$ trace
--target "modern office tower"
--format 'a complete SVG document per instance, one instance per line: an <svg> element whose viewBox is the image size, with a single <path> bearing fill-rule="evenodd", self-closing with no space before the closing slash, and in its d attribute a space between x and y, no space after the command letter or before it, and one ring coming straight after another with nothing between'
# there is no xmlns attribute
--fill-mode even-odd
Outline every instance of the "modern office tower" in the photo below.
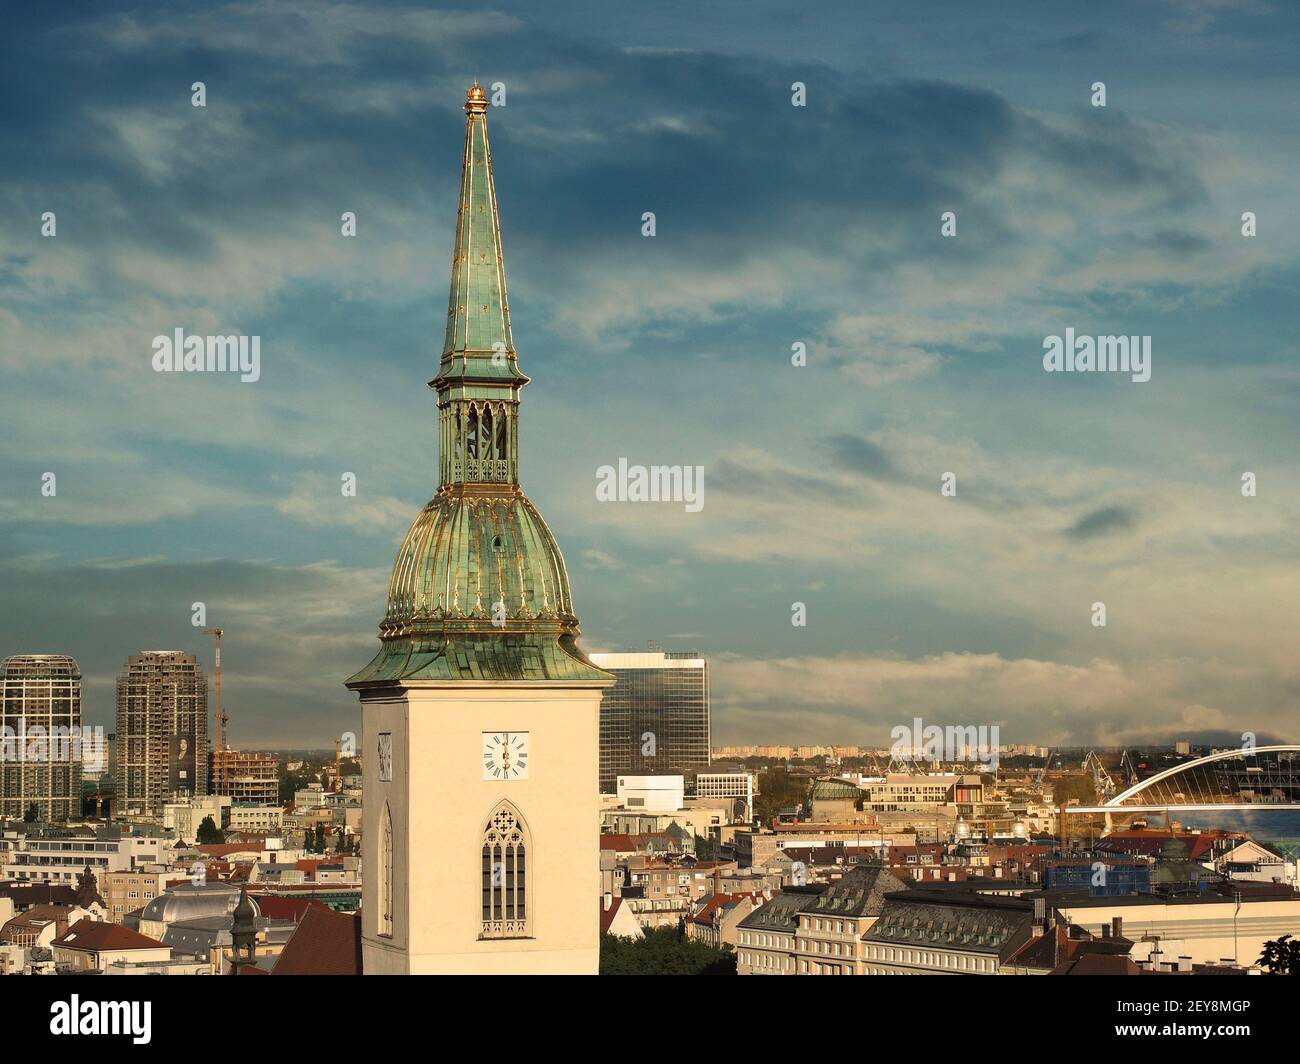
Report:
<svg viewBox="0 0 1300 1064"><path fill-rule="evenodd" d="M0 816L23 818L34 803L43 821L61 821L81 815L82 746L81 741L81 675L76 660L66 655L37 654L8 656L0 667Z"/></svg>
<svg viewBox="0 0 1300 1064"><path fill-rule="evenodd" d="M364 847L362 961L366 974L596 974L599 966L599 923L586 907L599 865L597 778L600 692L614 681L583 655L564 561L551 531L519 485L521 392L530 379L520 371L512 334L483 88L468 90L460 194L444 338L434 387L438 412L439 487L410 528L396 555L375 659L345 682L361 697L363 726ZM409 432L397 431L382 443L417 468L433 464L411 449Z"/></svg>
<svg viewBox="0 0 1300 1064"><path fill-rule="evenodd" d="M116 777L115 809L118 815L161 816L165 802L207 794L208 756L208 701L206 676L193 654L168 650L143 652L129 656L125 670L117 678Z"/></svg>
<svg viewBox="0 0 1300 1064"><path fill-rule="evenodd" d="M618 775L692 774L710 764L710 714L708 668L706 660L696 652L656 652L591 654L592 663L618 677L616 684L603 695L600 718L600 777L602 793L615 793Z"/></svg>
<svg viewBox="0 0 1300 1064"><path fill-rule="evenodd" d="M278 805L279 794L278 771L278 758L274 755L226 749L211 751L209 775L211 794L221 796L229 796L235 805L272 806Z"/></svg>

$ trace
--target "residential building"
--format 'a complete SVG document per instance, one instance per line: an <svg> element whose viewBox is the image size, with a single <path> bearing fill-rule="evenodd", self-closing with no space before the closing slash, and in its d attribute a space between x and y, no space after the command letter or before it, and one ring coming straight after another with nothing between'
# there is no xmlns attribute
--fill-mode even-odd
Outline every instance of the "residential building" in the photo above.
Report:
<svg viewBox="0 0 1300 1064"><path fill-rule="evenodd" d="M1285 884L1231 880L1188 891L1181 887L1159 893L1093 897L1083 892L1045 892L1048 902L1065 918L1096 935L1118 918L1134 941L1149 937L1178 940L1194 964L1213 964L1225 960L1238 963L1250 963L1260 956L1264 942L1288 934L1294 935L1300 924L1300 894Z"/></svg>
<svg viewBox="0 0 1300 1064"><path fill-rule="evenodd" d="M865 973L863 939L882 913L888 893L906 890L907 884L880 865L858 865L833 882L809 905L799 910L796 937L797 975L856 975Z"/></svg>
<svg viewBox="0 0 1300 1064"><path fill-rule="evenodd" d="M140 909L165 892L170 884L186 882L190 879L189 873L175 869L158 867L151 869L138 869L104 872L98 877L100 890L106 900L107 918L110 922L120 923L127 914Z"/></svg>
<svg viewBox="0 0 1300 1064"><path fill-rule="evenodd" d="M232 801L228 796L212 795L198 795L176 802L168 802L163 806L162 823L164 828L173 832L176 838L185 842L195 842L198 838L199 829L205 819L211 819L215 828L224 830L230 825Z"/></svg>
<svg viewBox="0 0 1300 1064"><path fill-rule="evenodd" d="M117 720L115 750L116 806L119 813L128 815L161 816L165 803L208 794L208 700L206 676L193 654L164 649L130 655L117 683Z"/></svg>
<svg viewBox="0 0 1300 1064"><path fill-rule="evenodd" d="M95 919L93 914L76 905L35 905L19 915L13 916L0 927L0 944L28 949L35 947L48 947L75 922L84 918Z"/></svg>
<svg viewBox="0 0 1300 1064"><path fill-rule="evenodd" d="M731 800L733 818L750 824L754 819L754 798L758 792L755 775L748 772L698 772L695 777L695 795L696 799L718 798Z"/></svg>
<svg viewBox="0 0 1300 1064"><path fill-rule="evenodd" d="M284 829L284 810L278 806L256 806L232 805L229 809L229 830L234 831L251 831L278 834Z"/></svg>
<svg viewBox="0 0 1300 1064"><path fill-rule="evenodd" d="M738 925L760 905L771 899L760 895L719 893L708 897L698 904L686 923L686 938L715 947L736 947L738 939Z"/></svg>
<svg viewBox="0 0 1300 1064"><path fill-rule="evenodd" d="M863 938L863 975L996 975L1034 934L1034 906L1029 900L931 888L918 888L889 895L878 918Z"/></svg>
<svg viewBox="0 0 1300 1064"><path fill-rule="evenodd" d="M128 870L142 863L158 863L167 852L168 842L161 834L135 833L126 834L114 826L67 828L32 825L28 831L6 830L0 841L0 848L8 858L0 866L0 875L6 880L27 884L75 885L85 869L89 868L97 877L108 871Z"/></svg>
<svg viewBox="0 0 1300 1064"><path fill-rule="evenodd" d="M104 757L102 745L94 735L85 740L81 733L81 674L76 661L67 655L30 654L7 657L0 665L0 817L22 819L34 805L43 821L66 821L80 816L82 765L85 756Z"/></svg>
<svg viewBox="0 0 1300 1064"><path fill-rule="evenodd" d="M74 924L52 942L55 969L72 973L102 972L109 964L130 963L164 962L171 959L172 950L164 944L118 924L83 919Z"/></svg>
<svg viewBox="0 0 1300 1064"><path fill-rule="evenodd" d="M232 804L244 806L279 807L278 757L268 754L227 748L223 750L213 750L210 760L210 786L212 794L230 797Z"/></svg>
<svg viewBox="0 0 1300 1064"><path fill-rule="evenodd" d="M1233 880L1286 883L1297 887L1296 862L1287 860L1253 840L1246 840L1217 856L1213 862L1215 870Z"/></svg>
<svg viewBox="0 0 1300 1064"><path fill-rule="evenodd" d="M799 913L814 903L827 888L826 883L802 886L787 886L779 894L743 918L737 927L737 975L794 975L797 971L797 933L799 925Z"/></svg>

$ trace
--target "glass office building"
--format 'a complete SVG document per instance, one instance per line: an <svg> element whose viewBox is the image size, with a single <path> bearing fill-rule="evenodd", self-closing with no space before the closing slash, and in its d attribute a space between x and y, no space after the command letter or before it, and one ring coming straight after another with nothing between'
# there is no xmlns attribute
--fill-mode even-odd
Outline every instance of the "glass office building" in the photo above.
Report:
<svg viewBox="0 0 1300 1064"><path fill-rule="evenodd" d="M600 781L602 793L616 793L618 775L652 775L681 774L689 776L709 765L711 736L708 668L706 660L697 652L652 652L589 655L593 663L616 676L618 682L604 693L600 713Z"/></svg>

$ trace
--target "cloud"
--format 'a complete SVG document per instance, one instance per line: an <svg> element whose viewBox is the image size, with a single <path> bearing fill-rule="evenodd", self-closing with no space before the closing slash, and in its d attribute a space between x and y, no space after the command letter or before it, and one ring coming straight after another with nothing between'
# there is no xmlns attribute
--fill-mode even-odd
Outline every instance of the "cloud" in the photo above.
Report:
<svg viewBox="0 0 1300 1064"><path fill-rule="evenodd" d="M1132 530L1137 524L1137 515L1131 508L1120 506L1110 506L1094 510L1082 516L1064 532L1067 537L1077 540L1085 540L1109 534L1113 532Z"/></svg>
<svg viewBox="0 0 1300 1064"><path fill-rule="evenodd" d="M142 644L195 647L187 606L200 597L229 624L236 724L265 739L312 738L355 718L338 666L370 652L394 544L437 483L431 377L442 325L467 79L505 82L509 104L490 116L515 328L531 376L522 417L524 479L570 557L585 628L594 645L640 645L653 633L690 632L705 651L803 678L805 716L754 700L741 669L716 671L719 724L774 739L791 727L852 727L853 703L832 696L846 667L810 666L790 647L789 602L806 598L819 628L817 658L876 661L860 676L949 712L968 682L980 712L995 712L997 693L1094 690L1111 717L1064 698L1059 719L1022 712L1025 729L1141 728L1149 698L1156 727L1231 727L1258 707L1285 707L1297 588L1294 335L1278 297L1300 274L1291 244L1294 136L1258 106L1289 73L1273 42L1217 2L1188 5L1199 28L1217 31L1189 81L1185 40L1160 35L1161 7L1138 34L1050 19L1032 48L950 18L910 39L903 15L833 64L800 57L842 47L825 19L796 31L762 11L724 41L692 14L689 34L615 14L553 17L300 0L282 3L172 4L165 13L73 5L55 23L34 7L11 18L0 95L21 102L0 120L0 360L7 396L0 466L0 544L6 548L5 637L15 649L70 648L89 665L96 706L111 705L111 675ZM1065 324L1155 335L1157 368L1150 386L1044 377L1039 342ZM150 372L149 339L175 328L262 336L263 378L258 384ZM705 510L595 503L592 470L615 457L705 466ZM1131 79L1106 110L1085 108L1045 57L1068 35L1086 49L1139 47L1160 92ZM1187 692L1172 674L1181 655L1206 689ZM1259 212L1260 237L1242 239L1237 221L1245 208ZM1086 606L1106 600L1111 628L1092 630ZM789 106L794 79L812 86L807 109ZM34 220L56 210L60 235L45 240ZM1259 473L1259 497L1239 496L1245 469ZM207 82L208 108L189 106L192 81ZM357 211L358 237L340 235L341 211ZM58 498L38 494L44 471L58 472ZM657 212L658 236L639 236L643 211ZM343 471L357 473L357 498L338 492ZM957 497L938 494L944 471L957 473ZM794 342L808 344L808 366L789 365ZM945 210L957 213L957 236L939 235Z"/></svg>
<svg viewBox="0 0 1300 1064"><path fill-rule="evenodd" d="M232 735L236 744L299 744L305 737L324 746L326 737L344 728L356 729L357 707L341 681L365 664L377 647L376 627L382 613L386 571L349 569L334 563L280 565L259 561L92 561L76 564L15 558L0 567L8 607L0 613L0 644L11 652L60 652L77 658L84 676L83 714L87 722L112 727L115 716L115 677L129 654L144 648L172 648L196 653L206 670L211 668L210 640L191 624L193 603L204 602L208 624L223 627L223 700L233 720Z"/></svg>
<svg viewBox="0 0 1300 1064"><path fill-rule="evenodd" d="M918 717L936 725L998 725L1002 742L1034 741L1056 745L1118 745L1130 742L1161 743L1214 729L1222 733L1269 728L1277 713L1293 709L1295 669L1288 678L1260 670L1253 675L1258 697L1219 708L1204 705L1197 692L1212 692L1231 700L1242 679L1214 661L1196 662L1182 658L1158 659L1127 666L1101 657L1077 664L1031 659L1008 659L996 654L949 653L913 658L845 653L837 656L802 656L760 660L727 654L713 659L711 671L722 692L714 698L726 715L728 735L776 735L777 720L786 722L779 732L791 741L838 742L887 747L890 728Z"/></svg>
<svg viewBox="0 0 1300 1064"><path fill-rule="evenodd" d="M898 481L903 477L892 460L881 447L865 438L846 434L836 434L827 441L833 463L839 468L864 477L888 481Z"/></svg>

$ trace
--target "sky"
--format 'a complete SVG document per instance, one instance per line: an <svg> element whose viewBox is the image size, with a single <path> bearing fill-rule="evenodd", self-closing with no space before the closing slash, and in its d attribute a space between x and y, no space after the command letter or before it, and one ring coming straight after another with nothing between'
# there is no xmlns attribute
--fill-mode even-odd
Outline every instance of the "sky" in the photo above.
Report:
<svg viewBox="0 0 1300 1064"><path fill-rule="evenodd" d="M442 338L468 84L505 87L489 118L516 345L525 372L520 479L565 551L586 650L695 649L711 660L714 742L885 744L898 723L989 724L1009 743L1124 745L1298 738L1300 717L1300 514L1297 191L1300 7L1261 0L1131 0L1088 4L984 3L566 2L466 8L363 2L106 3L6 6L0 43L0 653L69 653L82 665L86 722L112 727L115 673L139 649L212 650L192 621L194 602L223 630L223 690L235 746L327 746L360 718L343 680L372 658L395 548L438 482L432 378ZM175 331L260 336L261 378L154 372L152 339ZM619 462L703 467L704 505L597 501L598 468ZM1045 337L1150 336L1152 377L1044 371ZM341 235L342 212L356 212L357 236Z"/></svg>

